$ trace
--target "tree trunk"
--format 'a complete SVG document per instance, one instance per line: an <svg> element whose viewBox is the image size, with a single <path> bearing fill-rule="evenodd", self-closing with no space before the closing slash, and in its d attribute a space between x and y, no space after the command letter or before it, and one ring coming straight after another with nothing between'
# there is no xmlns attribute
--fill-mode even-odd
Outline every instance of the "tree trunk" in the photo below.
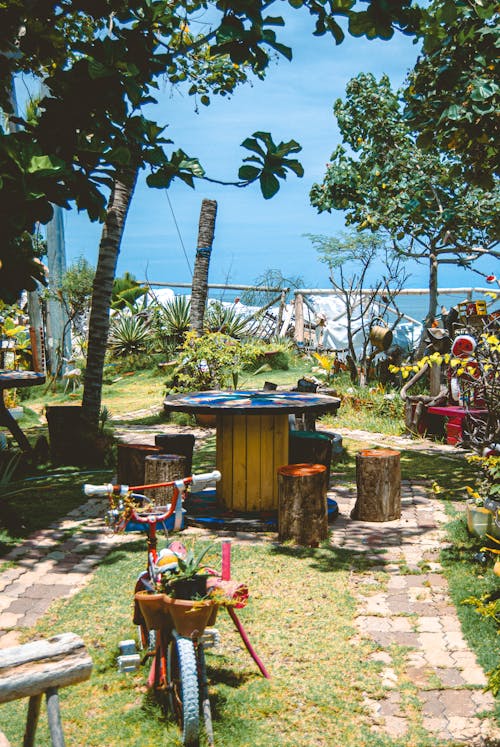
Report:
<svg viewBox="0 0 500 747"><path fill-rule="evenodd" d="M97 431L101 404L103 370L109 329L109 316L113 284L119 252L127 215L137 179L138 168L130 167L116 175L108 207L100 243L98 261L94 280L89 325L88 347L82 406L84 420L91 430Z"/></svg>
<svg viewBox="0 0 500 747"><path fill-rule="evenodd" d="M388 449L366 449L359 452L356 456L357 501L351 513L351 519L374 522L395 520L401 517L401 486L400 451Z"/></svg>
<svg viewBox="0 0 500 747"><path fill-rule="evenodd" d="M47 343L46 348L49 368L53 377L59 378L65 367L65 359L70 359L72 350L70 325L68 313L61 296L61 286L66 269L66 258L62 207L54 206L54 214L47 226L47 260L49 271L49 284L50 292L47 303Z"/></svg>
<svg viewBox="0 0 500 747"><path fill-rule="evenodd" d="M279 541L293 540L297 544L316 548L328 535L327 503L325 478L326 466L317 464L291 464L278 468L278 490L279 498L278 523Z"/></svg>
<svg viewBox="0 0 500 747"><path fill-rule="evenodd" d="M144 484L157 484L180 479L184 477L186 468L186 459L184 456L175 454L151 454L145 458L144 464L145 476L145 480ZM143 491L147 497L158 505L164 505L172 500L174 492L174 487L158 487L156 488L148 488Z"/></svg>
<svg viewBox="0 0 500 747"><path fill-rule="evenodd" d="M203 326L205 310L208 293L208 274L212 247L213 243L217 208L217 202L213 200L203 199L200 214L197 249L192 281L190 322L191 328L200 336L203 332Z"/></svg>
<svg viewBox="0 0 500 747"><path fill-rule="evenodd" d="M423 356L426 345L426 337L425 330L431 326L436 314L438 302L438 259L434 249L432 246L429 256L429 293L428 310L422 327L424 327L419 345L417 354L419 358Z"/></svg>

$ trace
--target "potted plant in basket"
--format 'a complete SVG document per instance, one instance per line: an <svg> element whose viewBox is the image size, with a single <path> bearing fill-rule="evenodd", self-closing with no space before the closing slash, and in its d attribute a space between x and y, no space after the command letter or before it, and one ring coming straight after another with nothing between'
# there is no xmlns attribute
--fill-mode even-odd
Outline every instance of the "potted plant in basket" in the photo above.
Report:
<svg viewBox="0 0 500 747"><path fill-rule="evenodd" d="M203 566L202 561L212 546L209 546L197 554L193 549L187 550L180 542L174 542L168 547L161 551L158 557L157 568L159 575L159 580L153 593L140 591L136 593L135 598L150 630L174 626L181 636L190 637L200 635L208 624L214 624L218 604L207 592L207 580L213 572Z"/></svg>
<svg viewBox="0 0 500 747"><path fill-rule="evenodd" d="M175 560L170 561L168 569L162 572L160 584L163 591L170 596L178 599L193 600L203 599L207 594L207 579L212 573L202 566L202 561L212 547L212 544L196 555L193 549L185 550L181 544L176 542L177 548L172 551L172 545L167 549L175 555ZM159 561L159 568L162 569L162 561L165 556L160 554Z"/></svg>

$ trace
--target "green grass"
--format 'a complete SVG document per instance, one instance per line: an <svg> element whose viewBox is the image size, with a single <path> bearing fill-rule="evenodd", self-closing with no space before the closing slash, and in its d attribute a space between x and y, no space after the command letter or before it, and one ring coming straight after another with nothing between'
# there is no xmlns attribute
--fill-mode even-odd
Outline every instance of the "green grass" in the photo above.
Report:
<svg viewBox="0 0 500 747"><path fill-rule="evenodd" d="M216 621L222 637L221 652L207 654L216 743L220 747L275 747L343 745L436 747L429 736L419 736L418 720L411 720L411 734L401 741L371 734L369 718L363 706L364 693L373 698L383 695L378 674L381 666L367 658L374 646L365 640L353 646L355 602L350 591L350 573L363 574L364 557L329 546L309 550L261 543L254 546L233 545L232 577L249 582L251 593L250 604L238 613L255 648L273 677L268 682L260 675L224 610ZM98 747L180 745L177 729L151 700L145 689L145 671L123 675L116 670L117 642L134 634L131 624L131 588L144 559L143 542L135 541L114 551L99 568L90 585L72 599L54 604L35 632L44 636L70 630L82 636L95 663L91 681L62 691L63 721L68 744ZM24 721L25 705L18 702L2 706L6 736L18 744ZM50 744L43 717L40 723L39 747Z"/></svg>
<svg viewBox="0 0 500 747"><path fill-rule="evenodd" d="M486 673L499 666L498 627L491 618L480 617L474 606L463 604L463 600L472 597L480 598L484 595L498 594L499 590L498 577L493 574L491 561L486 568L472 560L474 554L478 552L484 544L484 540L469 536L463 518L457 518L449 524L449 535L453 545L442 552L442 559L449 584L451 598L456 605L464 636L476 654L478 661ZM500 718L500 697L498 701L497 714Z"/></svg>

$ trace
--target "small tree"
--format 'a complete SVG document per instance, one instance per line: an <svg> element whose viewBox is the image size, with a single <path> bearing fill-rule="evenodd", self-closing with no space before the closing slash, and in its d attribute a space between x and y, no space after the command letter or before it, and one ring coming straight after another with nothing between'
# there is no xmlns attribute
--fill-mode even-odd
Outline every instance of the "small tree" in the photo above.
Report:
<svg viewBox="0 0 500 747"><path fill-rule="evenodd" d="M86 334L86 324L90 309L90 305L92 294L92 287L95 271L91 264L83 257L79 257L69 267L63 277L61 287L62 295L68 316L75 332L79 335Z"/></svg>
<svg viewBox="0 0 500 747"><path fill-rule="evenodd" d="M343 301L345 306L348 352L347 361L352 381L364 384L370 377L370 369L374 358L378 351L370 342L370 332L372 324L378 319L386 316L389 309L396 312L393 323L389 326L390 332L395 328L401 317L396 300L398 293L406 283L407 276L403 270L401 258L396 254L380 234L350 232L334 237L308 235L320 256L320 260L328 265L330 274L329 279L337 294ZM377 269L380 279L373 283L367 293L366 284L368 275L380 264ZM356 264L359 269L349 276L346 263Z"/></svg>
<svg viewBox="0 0 500 747"><path fill-rule="evenodd" d="M385 228L399 256L428 263L429 305L424 325L430 326L436 314L438 298L438 268L446 263L469 268L481 257L500 258L497 245L500 198L498 189L484 189L469 184L457 177L454 161L435 148L421 149L416 135L404 117L398 91L393 93L388 77L384 76L377 82L372 74L360 74L348 83L345 100L337 100L334 109L345 147L340 145L333 153L322 183L313 185L311 192L311 203L320 211L345 210L347 224L373 231Z"/></svg>

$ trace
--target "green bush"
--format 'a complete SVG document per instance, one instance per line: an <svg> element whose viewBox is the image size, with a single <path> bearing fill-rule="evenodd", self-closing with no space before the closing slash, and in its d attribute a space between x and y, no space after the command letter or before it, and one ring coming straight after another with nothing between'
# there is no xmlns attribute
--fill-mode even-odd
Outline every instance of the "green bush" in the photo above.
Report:
<svg viewBox="0 0 500 747"><path fill-rule="evenodd" d="M236 388L239 372L255 358L253 348L219 332L207 333L200 337L194 332L188 332L185 340L179 351L179 363L172 371L167 381L167 388L171 391L190 391L199 390L222 389L232 386Z"/></svg>
<svg viewBox="0 0 500 747"><path fill-rule="evenodd" d="M148 352L150 340L150 326L143 318L124 314L116 314L111 321L108 348L115 357L122 358L133 356L140 356Z"/></svg>

